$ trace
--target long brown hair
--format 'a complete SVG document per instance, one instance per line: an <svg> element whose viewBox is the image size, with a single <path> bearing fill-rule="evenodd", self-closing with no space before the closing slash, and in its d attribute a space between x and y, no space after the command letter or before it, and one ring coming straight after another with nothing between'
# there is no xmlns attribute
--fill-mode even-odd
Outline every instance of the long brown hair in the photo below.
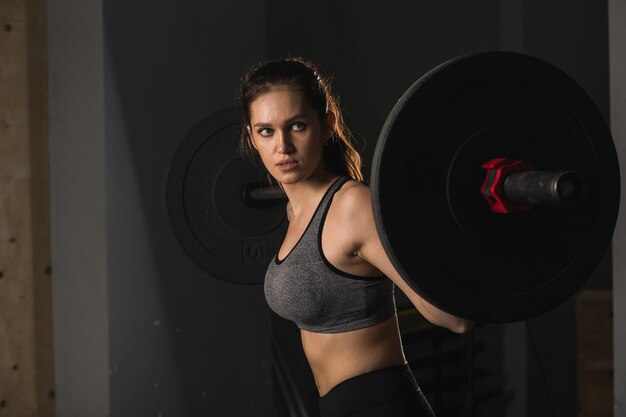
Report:
<svg viewBox="0 0 626 417"><path fill-rule="evenodd" d="M335 121L331 128L331 138L324 148L324 159L328 167L335 173L345 175L363 182L363 176L361 170L361 159L359 154L352 144L352 135L344 122L337 98L332 94L329 80L321 74L317 66L311 62L301 57L291 57L282 60L263 63L255 67L244 76L238 92L243 111L243 120L239 148L244 155L254 153L255 151L247 128L250 124L250 104L260 95L277 86L287 86L301 93L316 112L322 125L324 125L327 113L332 112L335 116Z"/></svg>

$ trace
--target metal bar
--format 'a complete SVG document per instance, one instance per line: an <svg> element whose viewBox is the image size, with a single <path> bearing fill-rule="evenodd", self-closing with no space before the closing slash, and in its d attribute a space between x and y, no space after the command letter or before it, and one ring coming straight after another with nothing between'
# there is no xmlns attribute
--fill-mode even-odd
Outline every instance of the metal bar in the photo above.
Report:
<svg viewBox="0 0 626 417"><path fill-rule="evenodd" d="M278 186L266 187L250 186L246 186L243 191L243 198L244 202L253 202L260 201L273 200L286 199L286 196L282 188Z"/></svg>
<svg viewBox="0 0 626 417"><path fill-rule="evenodd" d="M584 193L584 182L581 175L573 171L525 171L510 173L504 181L503 187L506 197L510 200L517 203L544 204L571 205L577 204L583 199Z"/></svg>

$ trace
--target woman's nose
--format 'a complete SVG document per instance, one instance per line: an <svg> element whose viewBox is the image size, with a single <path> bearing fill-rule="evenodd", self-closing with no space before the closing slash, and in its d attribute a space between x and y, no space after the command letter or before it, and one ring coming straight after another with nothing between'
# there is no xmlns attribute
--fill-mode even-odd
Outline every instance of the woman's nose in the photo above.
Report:
<svg viewBox="0 0 626 417"><path fill-rule="evenodd" d="M290 139L289 133L287 132L280 131L278 134L277 143L277 151L280 153L289 153L293 151L293 146Z"/></svg>

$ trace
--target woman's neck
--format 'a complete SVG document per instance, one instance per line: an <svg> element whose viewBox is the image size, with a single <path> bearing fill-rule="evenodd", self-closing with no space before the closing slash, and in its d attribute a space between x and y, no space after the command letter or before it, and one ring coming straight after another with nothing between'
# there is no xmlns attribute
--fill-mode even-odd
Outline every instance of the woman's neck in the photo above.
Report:
<svg viewBox="0 0 626 417"><path fill-rule="evenodd" d="M330 185L340 175L326 171L323 173L292 184L282 184L284 190L289 200L290 208L296 216L301 212L312 206L316 206L324 193L325 193Z"/></svg>

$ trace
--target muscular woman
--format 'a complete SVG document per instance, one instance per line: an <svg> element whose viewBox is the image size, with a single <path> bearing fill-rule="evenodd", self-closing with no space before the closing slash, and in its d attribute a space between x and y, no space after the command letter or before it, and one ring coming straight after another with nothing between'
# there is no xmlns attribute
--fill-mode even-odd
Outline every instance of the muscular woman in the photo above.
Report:
<svg viewBox="0 0 626 417"><path fill-rule="evenodd" d="M262 64L244 77L239 91L244 114L241 148L251 152L257 152L269 174L284 190L287 196L288 230L277 254L269 266L265 281L265 293L268 304L278 314L295 322L300 329L303 348L313 373L320 396L320 412L323 417L348 416L434 416L433 412L415 381L403 353L393 295L394 285L401 289L425 318L432 323L458 333L466 332L473 325L470 321L448 314L429 303L409 287L390 262L379 239L373 217L370 190L363 182L359 154L351 144L349 131L344 125L340 109L326 79L312 63L300 57Z"/></svg>

